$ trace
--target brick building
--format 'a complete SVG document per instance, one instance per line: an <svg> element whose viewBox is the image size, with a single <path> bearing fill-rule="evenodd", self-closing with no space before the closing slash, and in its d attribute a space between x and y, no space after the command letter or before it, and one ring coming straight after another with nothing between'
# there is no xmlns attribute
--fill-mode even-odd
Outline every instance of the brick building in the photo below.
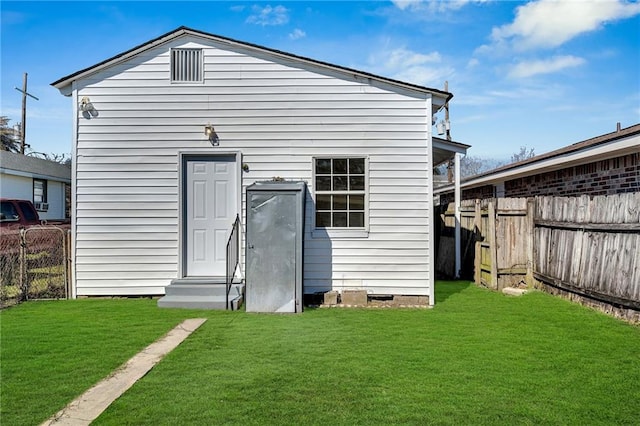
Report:
<svg viewBox="0 0 640 426"><path fill-rule="evenodd" d="M522 197L552 195L558 196L607 195L629 192L640 192L640 123L623 129L619 128L614 132L602 135L515 163L464 179L461 181L462 199L502 197ZM440 203L453 202L453 184L436 189L435 195L440 195Z"/></svg>

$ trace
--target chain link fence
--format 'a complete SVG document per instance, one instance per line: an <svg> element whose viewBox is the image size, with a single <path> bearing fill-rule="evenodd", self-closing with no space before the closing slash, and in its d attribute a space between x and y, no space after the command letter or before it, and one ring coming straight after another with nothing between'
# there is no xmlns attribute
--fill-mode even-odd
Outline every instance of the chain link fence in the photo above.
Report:
<svg viewBox="0 0 640 426"><path fill-rule="evenodd" d="M26 229L16 229L2 230L0 234L0 304L1 308L28 300L57 299L64 299L70 297L70 234L69 227L51 226L37 226Z"/></svg>

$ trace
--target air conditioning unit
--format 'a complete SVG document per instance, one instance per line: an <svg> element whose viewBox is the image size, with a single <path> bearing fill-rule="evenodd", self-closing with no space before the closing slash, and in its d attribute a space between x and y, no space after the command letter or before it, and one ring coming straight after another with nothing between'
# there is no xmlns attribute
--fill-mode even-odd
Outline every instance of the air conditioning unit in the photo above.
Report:
<svg viewBox="0 0 640 426"><path fill-rule="evenodd" d="M35 205L34 206L37 211L41 211L44 212L48 211L49 205L48 203L37 202L33 204Z"/></svg>

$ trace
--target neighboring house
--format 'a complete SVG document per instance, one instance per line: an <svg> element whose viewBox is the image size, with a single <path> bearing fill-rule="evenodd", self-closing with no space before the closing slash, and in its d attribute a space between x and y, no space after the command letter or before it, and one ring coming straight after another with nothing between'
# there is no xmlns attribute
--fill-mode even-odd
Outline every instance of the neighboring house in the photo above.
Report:
<svg viewBox="0 0 640 426"><path fill-rule="evenodd" d="M511 164L480 174L466 178L461 181L462 199L503 197L555 196L608 195L629 192L640 192L640 123L626 128L619 128L614 132L602 135L515 163ZM442 204L452 201L454 186L450 184L438 188L433 192L439 196Z"/></svg>
<svg viewBox="0 0 640 426"><path fill-rule="evenodd" d="M363 289L371 294L427 296L430 304L434 304L433 207L432 168L466 150L467 146L432 137L432 116L452 97L451 93L405 83L182 27L128 51L51 83L65 95L74 97L73 176L74 295L160 295L171 282L219 280L225 276L225 246L237 213L244 224L246 187L255 182L269 180L306 181L307 187L304 245L304 292L308 294L332 290Z"/></svg>
<svg viewBox="0 0 640 426"><path fill-rule="evenodd" d="M69 215L71 172L70 166L26 155L0 150L0 197L5 198L29 200L33 202L41 219L49 220L68 219Z"/></svg>

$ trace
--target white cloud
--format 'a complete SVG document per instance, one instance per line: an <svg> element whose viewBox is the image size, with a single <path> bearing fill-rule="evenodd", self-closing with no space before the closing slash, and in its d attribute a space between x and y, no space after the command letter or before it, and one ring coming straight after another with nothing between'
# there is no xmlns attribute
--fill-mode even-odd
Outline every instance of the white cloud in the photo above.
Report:
<svg viewBox="0 0 640 426"><path fill-rule="evenodd" d="M450 10L458 10L470 3L484 3L491 0L392 0L392 2L399 10L422 11L426 11L431 13L436 12L444 12Z"/></svg>
<svg viewBox="0 0 640 426"><path fill-rule="evenodd" d="M420 85L440 87L447 78L453 74L453 69L447 65L443 65L441 55L437 52L432 52L427 54L415 52L402 47L399 48L382 50L373 55L369 59L369 67L374 73L387 76L398 80Z"/></svg>
<svg viewBox="0 0 640 426"><path fill-rule="evenodd" d="M296 28L294 31L289 34L289 38L293 40L295 40L306 37L306 32L300 29Z"/></svg>
<svg viewBox="0 0 640 426"><path fill-rule="evenodd" d="M470 69L477 67L480 63L480 61L476 58L472 58L468 61L467 66L467 68Z"/></svg>
<svg viewBox="0 0 640 426"><path fill-rule="evenodd" d="M252 8L252 14L245 20L248 23L265 26L273 26L285 24L289 22L288 9L281 5L273 7L269 5L262 7L255 5Z"/></svg>
<svg viewBox="0 0 640 426"><path fill-rule="evenodd" d="M585 1L563 0L536 0L516 8L516 17L512 23L493 28L491 36L494 44L499 44L507 43L519 50L538 48L551 48L556 47L584 33L599 30L605 23L634 16L640 13L640 3L631 3L624 0L593 0Z"/></svg>
<svg viewBox="0 0 640 426"><path fill-rule="evenodd" d="M441 62L441 55L437 52L426 54L417 53L403 48L398 48L386 53L387 58L386 62L386 66L392 68L422 65L426 63L434 63Z"/></svg>
<svg viewBox="0 0 640 426"><path fill-rule="evenodd" d="M583 58L577 57L570 55L562 55L543 60L522 61L512 68L509 73L509 77L514 78L525 78L540 74L547 74L556 72L566 68L574 67L582 65L586 62Z"/></svg>
<svg viewBox="0 0 640 426"><path fill-rule="evenodd" d="M243 5L235 5L230 7L230 10L234 12L242 12L245 8L245 6Z"/></svg>
<svg viewBox="0 0 640 426"><path fill-rule="evenodd" d="M420 0L392 0L392 3L397 7L402 10L404 10L411 7L414 7L423 2Z"/></svg>

